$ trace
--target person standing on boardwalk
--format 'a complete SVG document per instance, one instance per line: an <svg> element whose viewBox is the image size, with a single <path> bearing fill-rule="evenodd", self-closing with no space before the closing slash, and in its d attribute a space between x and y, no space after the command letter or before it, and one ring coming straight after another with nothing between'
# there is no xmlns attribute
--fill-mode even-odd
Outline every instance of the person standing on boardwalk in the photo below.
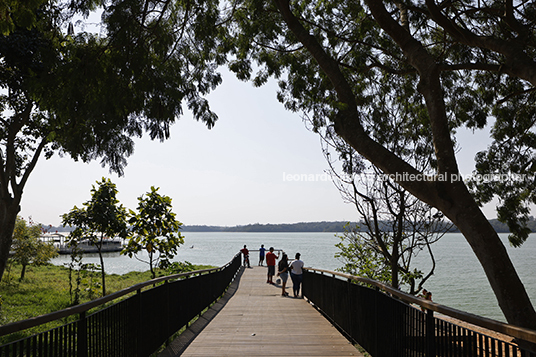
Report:
<svg viewBox="0 0 536 357"><path fill-rule="evenodd" d="M295 258L295 260L290 263L291 277L293 284L293 290L294 296L296 299L299 295L300 287L303 280L303 272L302 268L304 267L304 263L300 258L301 254L300 253L296 253Z"/></svg>
<svg viewBox="0 0 536 357"><path fill-rule="evenodd" d="M272 284L274 284L273 279L274 274L275 276L275 271L276 259L280 258L279 257L279 253L277 256L274 252L274 248L270 246L269 251L266 255L266 261L268 270L267 277L267 283Z"/></svg>
<svg viewBox="0 0 536 357"><path fill-rule="evenodd" d="M288 296L288 294L286 291L286 283L288 279L288 269L289 271L288 255L283 252L281 261L279 262L278 267L278 276L281 278L282 282L282 296Z"/></svg>
<svg viewBox="0 0 536 357"><path fill-rule="evenodd" d="M243 256L244 266L248 266L246 267L251 268L249 260L249 250L248 250L246 245L244 245L244 248L240 250L242 252Z"/></svg>
<svg viewBox="0 0 536 357"><path fill-rule="evenodd" d="M265 258L265 253L266 249L265 249L263 244L262 244L259 250L259 266L262 266Z"/></svg>
<svg viewBox="0 0 536 357"><path fill-rule="evenodd" d="M425 289L423 289L421 294L418 295L418 297L420 297L426 300L432 300L432 293L428 291ZM424 312L427 309L421 306L421 310Z"/></svg>

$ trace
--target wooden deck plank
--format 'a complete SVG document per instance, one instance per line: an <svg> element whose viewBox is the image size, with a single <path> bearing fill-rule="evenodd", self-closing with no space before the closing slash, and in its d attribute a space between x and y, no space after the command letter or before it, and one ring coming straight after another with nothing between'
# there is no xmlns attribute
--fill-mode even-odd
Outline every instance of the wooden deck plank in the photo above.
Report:
<svg viewBox="0 0 536 357"><path fill-rule="evenodd" d="M227 356L271 356L282 355L305 356L363 356L360 352L345 338L317 311L306 300L281 296L281 287L266 284L266 267L256 267L246 269L240 279L236 292L224 307L192 342L181 355L194 357ZM287 288L288 291L292 294L291 288Z"/></svg>

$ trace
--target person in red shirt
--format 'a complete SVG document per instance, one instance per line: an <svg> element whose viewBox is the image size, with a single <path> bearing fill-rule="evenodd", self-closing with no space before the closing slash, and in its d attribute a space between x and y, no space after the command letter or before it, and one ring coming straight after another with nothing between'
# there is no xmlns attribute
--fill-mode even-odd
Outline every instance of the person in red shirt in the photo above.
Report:
<svg viewBox="0 0 536 357"><path fill-rule="evenodd" d="M245 244L244 247L241 251L243 255L243 260L245 268L246 267L251 268L249 260L249 251L246 246Z"/></svg>
<svg viewBox="0 0 536 357"><path fill-rule="evenodd" d="M275 269L276 261L279 257L279 254L276 255L274 252L274 248L270 247L269 251L266 255L266 261L268 269L267 278L267 283L272 284L274 284L273 279L274 274L275 276Z"/></svg>

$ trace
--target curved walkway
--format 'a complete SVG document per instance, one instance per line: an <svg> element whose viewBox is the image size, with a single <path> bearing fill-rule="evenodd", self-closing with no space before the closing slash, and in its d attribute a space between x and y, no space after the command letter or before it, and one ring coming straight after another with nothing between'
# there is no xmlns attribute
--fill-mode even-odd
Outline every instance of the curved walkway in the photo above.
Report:
<svg viewBox="0 0 536 357"><path fill-rule="evenodd" d="M246 269L237 281L239 287L229 300L223 303L224 307L214 316L209 317L209 322L184 350L175 355L196 357L249 356L279 356L283 355L302 356L363 356L360 352L345 338L317 311L306 300L281 296L281 287L266 284L266 267L256 267ZM292 295L292 288L287 286L287 291ZM289 277L288 286L292 285Z"/></svg>

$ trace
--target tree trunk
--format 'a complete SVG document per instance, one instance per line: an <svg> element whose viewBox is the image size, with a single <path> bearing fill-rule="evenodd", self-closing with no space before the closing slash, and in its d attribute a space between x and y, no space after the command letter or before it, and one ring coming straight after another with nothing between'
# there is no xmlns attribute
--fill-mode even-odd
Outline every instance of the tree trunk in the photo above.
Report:
<svg viewBox="0 0 536 357"><path fill-rule="evenodd" d="M393 288L398 289L400 288L400 285L398 277L399 271L398 261L399 257L399 253L398 242L397 243L395 239L395 245L394 243L393 248L392 259L390 263L391 265L391 277L392 281L391 284Z"/></svg>
<svg viewBox="0 0 536 357"><path fill-rule="evenodd" d="M397 194L399 198L399 211L396 215L396 228L393 232L393 245L391 262L392 276L392 287L398 290L400 285L398 276L399 272L399 267L400 251L402 250L400 246L403 240L404 230L404 219L406 206L405 193L402 191L398 191Z"/></svg>
<svg viewBox="0 0 536 357"><path fill-rule="evenodd" d="M25 272L26 270L27 264L22 264L21 274L20 277L19 281L22 281L23 280L25 276Z"/></svg>
<svg viewBox="0 0 536 357"><path fill-rule="evenodd" d="M151 276L152 279L155 279L155 272L153 268L153 251L149 252L149 261Z"/></svg>
<svg viewBox="0 0 536 357"><path fill-rule="evenodd" d="M463 183L459 183L454 190L458 191L451 207L439 207L447 217L451 219L467 240L482 266L500 307L509 323L536 330L536 312L516 271L505 248L498 235L473 199Z"/></svg>
<svg viewBox="0 0 536 357"><path fill-rule="evenodd" d="M98 245L98 251L100 260L101 270L102 291L102 293L103 298L106 294L105 277L104 262L102 254L102 236Z"/></svg>
<svg viewBox="0 0 536 357"><path fill-rule="evenodd" d="M398 183L418 198L442 211L457 227L467 240L483 268L500 307L508 322L515 325L536 330L536 312L500 238L480 209L462 181L452 182L437 182L433 191L430 186L425 184L415 185L415 182L402 181ZM363 150L363 140L356 143L349 140L350 144L359 152L363 153L369 150ZM397 171L391 171L388 162L381 162L385 173L393 175ZM377 165L380 161L370 160ZM347 137L354 137L350 133Z"/></svg>
<svg viewBox="0 0 536 357"><path fill-rule="evenodd" d="M20 207L17 201L10 197L0 199L0 282L2 278L7 265L12 242L13 232L17 216L20 210Z"/></svg>
<svg viewBox="0 0 536 357"><path fill-rule="evenodd" d="M416 197L443 212L457 227L467 240L483 268L500 307L508 323L536 330L536 312L520 279L498 235L480 209L462 181L445 182L437 181L433 183L429 182L405 180L397 182ZM356 119L343 116L339 117L344 120L336 126L338 134L346 140L351 146L377 166L386 174L393 175L406 172L400 159L386 152L385 148L364 135L354 130L356 123L351 122ZM417 171L408 171L412 173Z"/></svg>

